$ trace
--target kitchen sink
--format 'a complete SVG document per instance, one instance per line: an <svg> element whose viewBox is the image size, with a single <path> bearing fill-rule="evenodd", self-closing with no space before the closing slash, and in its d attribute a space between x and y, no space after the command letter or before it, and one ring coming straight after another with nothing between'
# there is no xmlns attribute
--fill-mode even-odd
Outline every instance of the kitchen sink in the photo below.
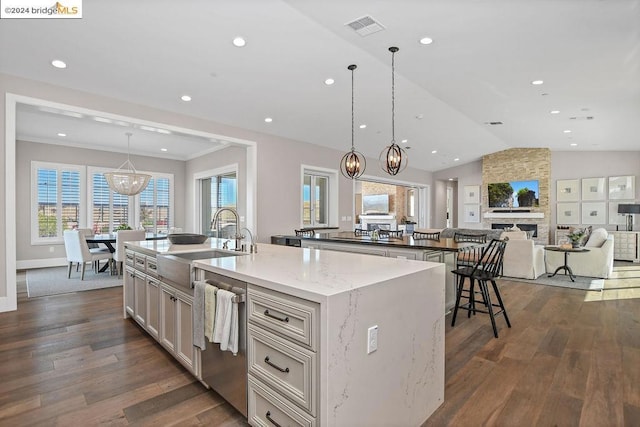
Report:
<svg viewBox="0 0 640 427"><path fill-rule="evenodd" d="M245 255L245 253L212 249L203 251L157 255L157 272L161 279L174 285L189 289L193 288L193 283L195 276L193 261L206 259L238 256Z"/></svg>

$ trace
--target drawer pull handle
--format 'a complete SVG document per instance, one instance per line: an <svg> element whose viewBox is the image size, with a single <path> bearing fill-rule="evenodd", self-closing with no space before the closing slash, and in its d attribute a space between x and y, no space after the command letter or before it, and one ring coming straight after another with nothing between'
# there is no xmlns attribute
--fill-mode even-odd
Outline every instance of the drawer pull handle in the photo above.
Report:
<svg viewBox="0 0 640 427"><path fill-rule="evenodd" d="M267 411L265 415L268 421L270 421L273 425L277 427L281 427L281 425L274 420L271 416L271 412L269 411Z"/></svg>
<svg viewBox="0 0 640 427"><path fill-rule="evenodd" d="M268 355L264 360L267 364L284 373L289 373L290 371L288 367L283 369L272 362L270 360Z"/></svg>
<svg viewBox="0 0 640 427"><path fill-rule="evenodd" d="M284 322L288 323L289 321L289 317L282 318L278 316L276 316L270 313L268 309L264 311L264 315L271 318Z"/></svg>

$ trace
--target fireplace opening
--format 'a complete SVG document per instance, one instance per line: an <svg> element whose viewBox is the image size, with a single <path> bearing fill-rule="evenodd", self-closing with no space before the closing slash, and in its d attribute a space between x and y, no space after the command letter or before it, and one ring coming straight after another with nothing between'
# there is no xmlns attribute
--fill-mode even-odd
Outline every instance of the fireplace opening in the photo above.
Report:
<svg viewBox="0 0 640 427"><path fill-rule="evenodd" d="M527 232L532 232L532 236L533 238L537 237L537 232L538 228L537 224L515 224L520 230ZM512 228L514 224L513 223L504 224L498 223L492 223L491 226L492 229L503 229Z"/></svg>

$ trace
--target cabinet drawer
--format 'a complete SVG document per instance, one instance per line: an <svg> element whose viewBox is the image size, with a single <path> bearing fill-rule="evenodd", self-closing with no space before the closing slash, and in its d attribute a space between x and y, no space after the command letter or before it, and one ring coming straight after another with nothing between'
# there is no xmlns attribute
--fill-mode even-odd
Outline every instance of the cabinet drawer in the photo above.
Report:
<svg viewBox="0 0 640 427"><path fill-rule="evenodd" d="M140 271L145 271L146 269L146 256L142 254L136 253L134 253L134 268L135 268Z"/></svg>
<svg viewBox="0 0 640 427"><path fill-rule="evenodd" d="M282 335L313 350L317 349L317 341L319 317L319 305L313 302L250 285L248 291L248 320L253 322Z"/></svg>
<svg viewBox="0 0 640 427"><path fill-rule="evenodd" d="M286 403L286 400L278 396L266 386L256 379L249 375L248 388L248 422L254 426L274 427L275 425L286 426L296 426L313 427L317 425L315 419L304 413L290 404Z"/></svg>
<svg viewBox="0 0 640 427"><path fill-rule="evenodd" d="M146 272L147 274L156 278L158 277L157 268L157 266L156 257L147 256L145 257L146 267Z"/></svg>
<svg viewBox="0 0 640 427"><path fill-rule="evenodd" d="M126 250L125 253L125 264L133 267L135 264L135 254L134 252L130 250Z"/></svg>
<svg viewBox="0 0 640 427"><path fill-rule="evenodd" d="M315 400L316 374L316 355L312 352L289 342L282 338L270 333L255 325L249 325L248 332L247 352L248 358L249 373L260 379L281 394L302 408L314 415L316 410Z"/></svg>

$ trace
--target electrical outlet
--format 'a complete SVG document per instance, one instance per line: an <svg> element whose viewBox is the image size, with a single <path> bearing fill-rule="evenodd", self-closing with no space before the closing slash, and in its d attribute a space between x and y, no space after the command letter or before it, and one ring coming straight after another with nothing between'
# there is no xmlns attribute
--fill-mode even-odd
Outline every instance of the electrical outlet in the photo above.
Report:
<svg viewBox="0 0 640 427"><path fill-rule="evenodd" d="M55 251L55 247L54 246L50 246L49 248L49 252L52 253L56 252Z"/></svg>
<svg viewBox="0 0 640 427"><path fill-rule="evenodd" d="M377 350L378 344L378 327L379 326L375 325L373 326L368 328L367 343L367 354L369 354Z"/></svg>

